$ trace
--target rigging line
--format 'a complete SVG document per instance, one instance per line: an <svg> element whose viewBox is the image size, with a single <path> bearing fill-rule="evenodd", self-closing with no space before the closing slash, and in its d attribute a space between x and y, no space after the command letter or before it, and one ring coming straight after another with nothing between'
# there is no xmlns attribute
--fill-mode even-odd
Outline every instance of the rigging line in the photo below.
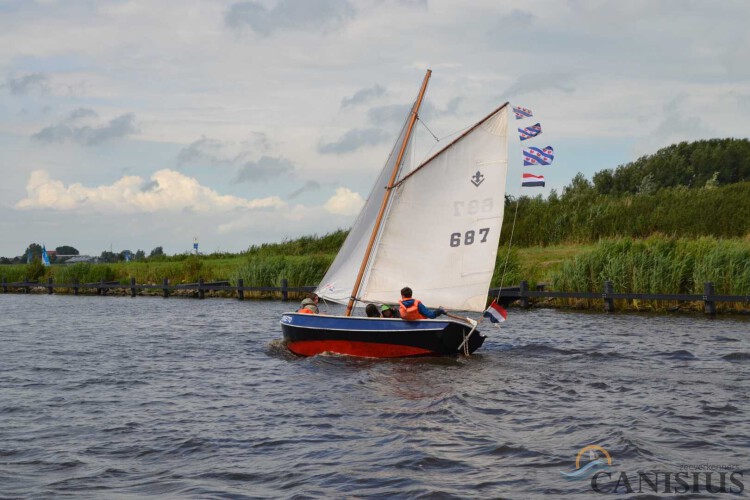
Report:
<svg viewBox="0 0 750 500"><path fill-rule="evenodd" d="M447 139L454 137L461 134L470 128L472 126L467 126L455 131L450 133L442 137L437 139L437 141L424 155L422 159L423 164L430 156L430 155L435 149L441 143Z"/></svg>
<svg viewBox="0 0 750 500"><path fill-rule="evenodd" d="M509 259L514 231L516 223L517 216L520 199L519 196L516 201L516 208L515 208L513 221L510 238L509 237L508 251L507 251L500 283L500 285L496 299L496 301L499 300L506 272L507 266Z"/></svg>
<svg viewBox="0 0 750 500"><path fill-rule="evenodd" d="M418 116L417 118L419 121L424 127L432 136L435 140L437 142L441 141L440 140L429 128L423 120Z"/></svg>
<svg viewBox="0 0 750 500"><path fill-rule="evenodd" d="M449 149L457 143L463 138L475 129L480 126L509 104L507 102L496 109L474 125L466 128L464 132L438 152L414 169L408 174L402 178L396 183L388 187L387 189L393 189L399 186L412 176L425 167L441 154Z"/></svg>

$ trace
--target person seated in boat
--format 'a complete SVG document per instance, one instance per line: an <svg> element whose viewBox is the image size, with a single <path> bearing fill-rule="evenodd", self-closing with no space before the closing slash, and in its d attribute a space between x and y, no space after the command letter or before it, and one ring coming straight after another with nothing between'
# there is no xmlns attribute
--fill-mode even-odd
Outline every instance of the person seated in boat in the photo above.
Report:
<svg viewBox="0 0 750 500"><path fill-rule="evenodd" d="M398 319L400 317L399 316L398 312L389 305L385 304L384 303L381 307L380 313L382 317L387 318L394 318Z"/></svg>
<svg viewBox="0 0 750 500"><path fill-rule="evenodd" d="M401 297L399 311L401 319L408 320L433 319L447 312L441 307L440 307L434 311L428 308L418 300L411 297L413 293L410 287L404 287L401 291Z"/></svg>
<svg viewBox="0 0 750 500"><path fill-rule="evenodd" d="M310 293L307 298L303 299L297 312L301 313L310 314L319 314L318 303L320 298L314 293Z"/></svg>
<svg viewBox="0 0 750 500"><path fill-rule="evenodd" d="M381 317L380 311L378 309L376 305L371 303L372 304L367 304L365 310L367 317Z"/></svg>

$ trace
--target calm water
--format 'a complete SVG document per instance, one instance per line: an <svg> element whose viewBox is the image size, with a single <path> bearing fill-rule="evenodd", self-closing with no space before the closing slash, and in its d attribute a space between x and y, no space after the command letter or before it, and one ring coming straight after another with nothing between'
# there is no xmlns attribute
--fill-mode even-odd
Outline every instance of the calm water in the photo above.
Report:
<svg viewBox="0 0 750 500"><path fill-rule="evenodd" d="M584 445L599 444L612 455L615 470L669 470L688 464L730 465L745 470L750 462L750 322L742 318L585 314L545 310L524 312L512 308L503 328L484 327L490 337L471 359L377 361L325 356L305 359L289 356L280 344L279 315L289 307L279 302L142 298L0 295L0 497L124 498L146 496L209 498L282 497L340 497L344 496L573 498L592 493L588 480L568 480L560 473L575 471L575 455Z"/></svg>

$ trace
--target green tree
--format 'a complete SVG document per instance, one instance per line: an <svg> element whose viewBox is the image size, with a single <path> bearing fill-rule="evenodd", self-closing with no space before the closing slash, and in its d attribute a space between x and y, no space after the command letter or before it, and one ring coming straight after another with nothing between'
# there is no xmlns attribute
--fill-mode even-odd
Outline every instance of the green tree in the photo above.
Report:
<svg viewBox="0 0 750 500"><path fill-rule="evenodd" d="M55 248L55 252L56 251L58 255L80 255L79 251L75 248L71 246L65 245L61 246L59 246Z"/></svg>
<svg viewBox="0 0 750 500"><path fill-rule="evenodd" d="M657 191L658 186L652 174L647 174L641 181L638 190L638 194L644 194L648 195L653 194Z"/></svg>
<svg viewBox="0 0 750 500"><path fill-rule="evenodd" d="M21 257L24 262L26 261L28 255L30 254L32 260L37 259L41 260L42 252L42 246L36 243L31 243L24 252Z"/></svg>
<svg viewBox="0 0 750 500"><path fill-rule="evenodd" d="M605 169L594 174L592 180L593 180L594 188L597 193L601 195L606 195L610 194L613 188L614 181L613 178L613 171L610 169Z"/></svg>
<svg viewBox="0 0 750 500"><path fill-rule="evenodd" d="M99 258L101 262L108 263L113 263L118 262L119 258L118 259L118 255L113 252L109 251L103 251L100 256Z"/></svg>

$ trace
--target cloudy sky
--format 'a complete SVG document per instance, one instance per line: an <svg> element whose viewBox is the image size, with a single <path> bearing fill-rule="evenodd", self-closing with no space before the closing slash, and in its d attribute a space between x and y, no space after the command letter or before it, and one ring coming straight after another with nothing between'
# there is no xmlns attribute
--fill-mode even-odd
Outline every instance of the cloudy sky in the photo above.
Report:
<svg viewBox="0 0 750 500"><path fill-rule="evenodd" d="M84 254L163 247L170 254L189 250L196 235L203 251L240 251L253 244L348 228L387 156L427 68L434 70L421 118L436 136L443 139L471 124L507 100L533 110L544 131L534 145L554 145L557 159L544 172L548 187L520 190L521 167L514 164L508 185L513 194L545 194L568 183L578 171L588 175L621 164L680 140L750 136L750 3L743 1L651 0L609 1L278 0L232 1L165 0L153 1L0 0L0 256L19 256L30 242L75 246ZM421 126L413 159L417 161L435 147L433 137Z"/></svg>

